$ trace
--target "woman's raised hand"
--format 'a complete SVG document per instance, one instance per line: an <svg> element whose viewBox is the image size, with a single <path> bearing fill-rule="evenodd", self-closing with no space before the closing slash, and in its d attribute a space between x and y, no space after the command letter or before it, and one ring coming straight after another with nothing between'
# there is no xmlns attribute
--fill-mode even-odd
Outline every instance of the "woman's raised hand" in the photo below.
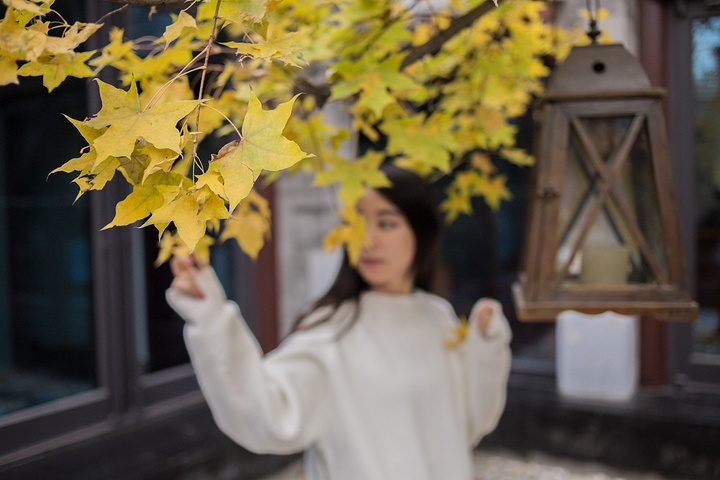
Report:
<svg viewBox="0 0 720 480"><path fill-rule="evenodd" d="M495 302L488 298L482 298L474 306L471 312L471 323L476 326L484 337L487 334L488 328L493 316L496 306Z"/></svg>
<svg viewBox="0 0 720 480"><path fill-rule="evenodd" d="M195 279L198 269L204 268L207 264L191 256L185 256L183 257L173 257L170 261L170 267L174 277L170 287L177 290L200 299L206 298L204 294L196 285Z"/></svg>

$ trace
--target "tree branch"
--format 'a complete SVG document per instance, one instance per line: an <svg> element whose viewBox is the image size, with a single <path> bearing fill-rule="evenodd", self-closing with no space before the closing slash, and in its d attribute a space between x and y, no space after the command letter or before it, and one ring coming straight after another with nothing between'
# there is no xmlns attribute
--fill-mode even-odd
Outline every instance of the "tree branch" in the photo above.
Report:
<svg viewBox="0 0 720 480"><path fill-rule="evenodd" d="M410 50L403 60L400 66L401 71L422 58L426 55L433 55L437 53L446 42L461 31L470 26L480 17L495 7L494 3L490 0L488 0L463 15L452 21L448 28L440 32L425 43Z"/></svg>
<svg viewBox="0 0 720 480"><path fill-rule="evenodd" d="M133 5L150 6L157 6L161 7L168 6L175 6L184 4L187 0L105 0L114 3L121 3Z"/></svg>

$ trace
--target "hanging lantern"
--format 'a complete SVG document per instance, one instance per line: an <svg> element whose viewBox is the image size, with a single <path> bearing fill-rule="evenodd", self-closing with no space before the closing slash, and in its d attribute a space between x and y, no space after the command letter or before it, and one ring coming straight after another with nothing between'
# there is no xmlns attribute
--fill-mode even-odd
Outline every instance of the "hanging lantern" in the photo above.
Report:
<svg viewBox="0 0 720 480"><path fill-rule="evenodd" d="M690 299L661 101L665 93L663 89L653 88L639 62L621 45L601 45L594 43L588 46L574 48L563 64L554 73L542 98L542 121L536 151L537 161L530 203L522 270L512 289L518 317L526 321L552 320L562 311L571 309L587 313L613 311L623 314L643 314L666 320L691 320L697 317L698 305Z"/></svg>

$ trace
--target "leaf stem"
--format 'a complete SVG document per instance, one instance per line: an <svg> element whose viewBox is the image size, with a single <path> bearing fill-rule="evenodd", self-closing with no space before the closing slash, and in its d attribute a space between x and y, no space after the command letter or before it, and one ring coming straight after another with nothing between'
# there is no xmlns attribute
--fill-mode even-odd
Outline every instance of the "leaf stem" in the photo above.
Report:
<svg viewBox="0 0 720 480"><path fill-rule="evenodd" d="M215 40L215 33L219 16L219 11L222 0L217 0L216 8L213 17L210 36L208 40L208 43L205 49L205 56L199 90L199 99L202 101L204 94L204 87L208 64L211 50ZM194 171L195 160L197 157L197 153L199 141L198 140L198 136L197 134L193 136L193 150L192 154L193 160L193 175ZM196 122L195 129L199 131L200 111L200 106L198 105L196 113Z"/></svg>
<svg viewBox="0 0 720 480"><path fill-rule="evenodd" d="M240 139L241 141L243 137L241 133L232 120L226 116L223 112L218 109L215 108L208 104L203 104L200 106L204 107L209 108L222 116L230 124L237 134Z"/></svg>

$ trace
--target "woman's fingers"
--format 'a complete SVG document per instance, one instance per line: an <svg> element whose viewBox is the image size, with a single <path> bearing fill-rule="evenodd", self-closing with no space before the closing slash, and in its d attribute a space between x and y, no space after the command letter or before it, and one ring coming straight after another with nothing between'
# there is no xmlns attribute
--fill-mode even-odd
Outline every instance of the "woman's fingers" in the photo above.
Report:
<svg viewBox="0 0 720 480"><path fill-rule="evenodd" d="M170 266L174 277L170 287L198 298L205 298L204 294L196 285L195 280L197 269L194 261L192 257L173 257L170 262Z"/></svg>
<svg viewBox="0 0 720 480"><path fill-rule="evenodd" d="M475 306L472 313L473 321L482 334L485 335L486 333L494 312L494 306L491 300L485 299L481 299Z"/></svg>

